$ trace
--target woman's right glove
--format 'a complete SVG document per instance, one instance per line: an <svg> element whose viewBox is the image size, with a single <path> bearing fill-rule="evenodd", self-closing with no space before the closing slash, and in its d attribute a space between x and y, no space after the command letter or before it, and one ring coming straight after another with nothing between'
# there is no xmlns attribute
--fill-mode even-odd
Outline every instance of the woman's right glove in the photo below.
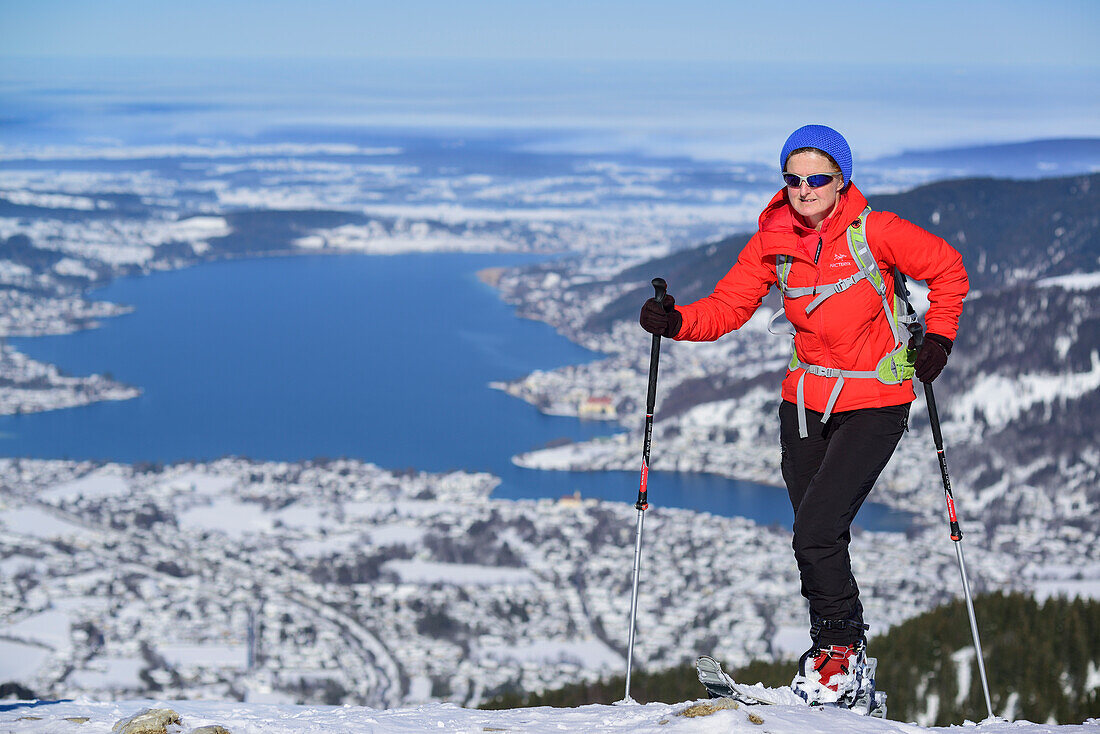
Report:
<svg viewBox="0 0 1100 734"><path fill-rule="evenodd" d="M655 298L648 299L642 306L639 321L643 329L653 334L666 337L675 337L679 332L682 326L682 315L674 309L675 301L671 295L666 294L659 304Z"/></svg>

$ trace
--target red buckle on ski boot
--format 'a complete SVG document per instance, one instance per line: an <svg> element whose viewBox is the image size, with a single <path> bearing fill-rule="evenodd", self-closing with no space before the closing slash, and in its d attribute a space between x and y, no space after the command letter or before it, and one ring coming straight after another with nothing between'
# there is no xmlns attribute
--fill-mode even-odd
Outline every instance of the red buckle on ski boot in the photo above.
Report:
<svg viewBox="0 0 1100 734"><path fill-rule="evenodd" d="M814 652L812 663L812 669L818 673L818 683L831 690L837 691L841 680L849 674L851 662L857 652L857 645L833 645L819 649Z"/></svg>

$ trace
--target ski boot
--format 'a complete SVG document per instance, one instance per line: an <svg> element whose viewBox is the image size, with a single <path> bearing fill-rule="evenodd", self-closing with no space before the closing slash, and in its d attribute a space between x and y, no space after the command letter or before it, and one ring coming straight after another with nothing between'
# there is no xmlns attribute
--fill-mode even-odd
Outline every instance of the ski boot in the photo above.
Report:
<svg viewBox="0 0 1100 734"><path fill-rule="evenodd" d="M886 694L875 690L876 659L866 657L866 644L861 640L849 645L833 645L811 648L800 659L798 672L790 687L811 706L827 706L847 708L862 714L884 718L886 709Z"/></svg>

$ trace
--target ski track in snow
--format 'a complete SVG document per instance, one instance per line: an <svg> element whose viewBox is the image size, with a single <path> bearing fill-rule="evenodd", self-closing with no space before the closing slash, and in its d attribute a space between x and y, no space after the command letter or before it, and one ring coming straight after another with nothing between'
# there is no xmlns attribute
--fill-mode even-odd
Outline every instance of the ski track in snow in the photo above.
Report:
<svg viewBox="0 0 1100 734"><path fill-rule="evenodd" d="M338 731L371 734L403 734L417 732L481 733L487 731L527 732L535 734L554 732L579 732L599 734L691 732L701 734L739 732L782 734L806 734L840 732L875 734L958 730L957 727L927 728L901 722L868 718L847 711L788 706L740 706L693 718L678 715L691 704L663 704L589 705L576 708L528 708L498 711L467 709L446 703L391 710L380 710L351 706L327 707L205 702L118 701L109 703L80 700L51 702L23 702L0 704L0 732L20 733L106 732L118 721L150 708L170 708L181 715L184 733L201 726L219 724L235 734L330 734ZM1094 719L1080 725L1056 725L991 720L977 724L966 722L962 731L986 734L1009 732L1016 734L1071 734L1100 732L1100 720ZM66 720L75 717L87 717L85 724Z"/></svg>

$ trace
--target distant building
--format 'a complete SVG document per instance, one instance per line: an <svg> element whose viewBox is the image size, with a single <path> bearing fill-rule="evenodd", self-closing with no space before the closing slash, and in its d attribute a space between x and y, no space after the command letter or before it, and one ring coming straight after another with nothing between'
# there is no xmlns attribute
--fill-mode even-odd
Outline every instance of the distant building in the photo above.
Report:
<svg viewBox="0 0 1100 734"><path fill-rule="evenodd" d="M576 490L572 495L565 495L559 498L559 506L578 507L582 505L582 496L580 491Z"/></svg>
<svg viewBox="0 0 1100 734"><path fill-rule="evenodd" d="M591 396L580 403L579 410L579 418L613 419L618 416L611 398L600 396L601 397Z"/></svg>

